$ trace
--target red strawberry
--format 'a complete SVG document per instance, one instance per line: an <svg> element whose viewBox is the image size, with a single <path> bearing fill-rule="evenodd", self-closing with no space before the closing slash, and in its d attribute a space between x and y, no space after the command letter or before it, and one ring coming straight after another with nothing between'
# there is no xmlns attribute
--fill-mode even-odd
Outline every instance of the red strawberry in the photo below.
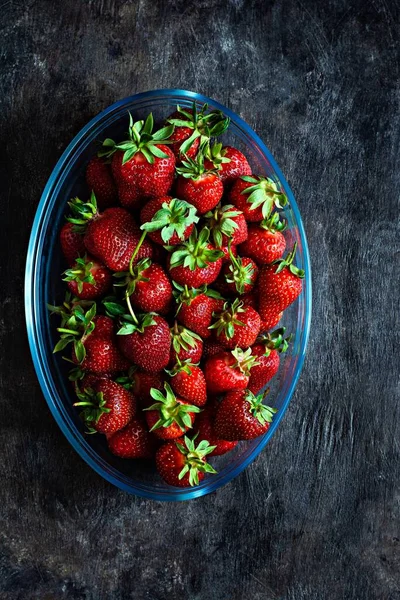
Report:
<svg viewBox="0 0 400 600"><path fill-rule="evenodd" d="M112 171L119 187L123 185L130 187L130 196L126 186L123 196L119 195L124 207L131 208L137 207L139 197L143 198L160 197L168 194L173 182L175 169L175 158L173 153L165 144L173 131L172 124L152 134L154 122L151 113L144 122L140 121L134 123L131 115L129 126L129 140L118 144L109 139L105 140L101 154L108 157L114 154L112 161Z"/></svg>
<svg viewBox="0 0 400 600"><path fill-rule="evenodd" d="M221 180L215 172L206 170L204 166L204 159L201 153L195 161L188 159L182 162L182 166L177 168L178 177L176 183L176 192L178 197L184 199L195 207L200 215L204 214L214 208L221 200L223 193L223 185Z"/></svg>
<svg viewBox="0 0 400 600"><path fill-rule="evenodd" d="M74 387L84 391L88 389L93 389L100 379L111 379L111 375L106 373L102 374L98 374L87 372L82 371L79 367L76 367L70 370L69 379L74 382Z"/></svg>
<svg viewBox="0 0 400 600"><path fill-rule="evenodd" d="M141 210L140 209L143 203L142 197L135 183L132 183L127 181L121 180L118 184L118 198L120 203L122 207L125 207L131 211ZM113 169L115 173L121 167L122 155L119 153L114 156L113 161Z"/></svg>
<svg viewBox="0 0 400 600"><path fill-rule="evenodd" d="M249 228L248 238L240 247L241 254L248 256L255 260L259 265L268 264L282 257L286 246L286 240L281 231L286 227L283 223L279 221L279 217L278 213L274 213L267 221L263 221L259 224L252 224Z"/></svg>
<svg viewBox="0 0 400 600"><path fill-rule="evenodd" d="M136 250L135 258L136 262L143 258L152 257L153 250L150 242L144 239L145 234L140 235L140 231L132 215L123 208L108 208L101 214L97 212L96 197L92 194L90 202L84 203L76 198L69 203L73 216L68 218L76 227L85 232L84 241L86 248L90 254L96 257L110 269L114 271L124 271L128 270L132 256Z"/></svg>
<svg viewBox="0 0 400 600"><path fill-rule="evenodd" d="M100 379L94 386L94 390L87 390L83 392L77 392L79 400L73 406L80 406L84 407L81 416L91 432L98 432L106 434L112 434L124 428L136 413L136 400L134 396L122 386L108 379Z"/></svg>
<svg viewBox="0 0 400 600"><path fill-rule="evenodd" d="M60 232L60 242L63 254L68 264L71 266L75 263L77 257L85 256L86 249L84 243L83 232L76 231L76 227L73 223L67 222L63 226Z"/></svg>
<svg viewBox="0 0 400 600"><path fill-rule="evenodd" d="M255 344L252 348L252 355L256 357L258 364L252 367L248 388L251 391L255 394L259 393L264 386L272 379L279 369L280 359L279 354L287 350L290 337L284 339L285 328L281 328L264 337L261 341Z"/></svg>
<svg viewBox="0 0 400 600"><path fill-rule="evenodd" d="M200 412L199 408L180 398L175 395L168 383L164 383L165 395L160 391L152 388L150 392L151 396L156 402L145 409L145 416L147 424L151 431L160 439L173 439L181 437L192 425L194 421L196 413Z"/></svg>
<svg viewBox="0 0 400 600"><path fill-rule="evenodd" d="M178 303L177 320L205 339L211 336L211 332L208 327L211 325L213 313L222 310L225 301L217 294L210 290L206 291L205 288L199 289L184 287L174 283L176 290L174 293L175 298Z"/></svg>
<svg viewBox="0 0 400 600"><path fill-rule="evenodd" d="M162 245L177 245L189 238L193 230L195 224L199 219L196 215L196 208L184 201L168 196L164 197L151 200L144 206L141 212L141 220L142 224L141 229L148 232L150 238L155 242Z"/></svg>
<svg viewBox="0 0 400 600"><path fill-rule="evenodd" d="M249 293L242 295L240 299L243 304L243 306L249 306L253 308L258 311L258 306L257 299L256 297L254 288L253 287L253 291Z"/></svg>
<svg viewBox="0 0 400 600"><path fill-rule="evenodd" d="M304 272L293 265L297 244L296 242L293 249L284 260L282 259L271 265L265 266L261 269L259 277L259 304L260 312L264 315L277 314L286 309L301 293L303 284Z"/></svg>
<svg viewBox="0 0 400 600"><path fill-rule="evenodd" d="M210 231L204 227L197 237L197 230L194 230L188 241L177 247L169 258L169 268L171 277L179 284L197 288L204 284L210 284L217 278L222 266L221 256L224 254L208 242Z"/></svg>
<svg viewBox="0 0 400 600"><path fill-rule="evenodd" d="M252 259L247 257L242 257L231 255L231 264L225 264L222 270L222 274L226 282L227 292L235 294L248 294L253 288L258 276L258 267Z"/></svg>
<svg viewBox="0 0 400 600"><path fill-rule="evenodd" d="M231 205L227 205L221 206L219 203L213 210L206 213L207 225L212 233L214 242L217 248L225 247L231 244L235 245L243 243L247 239L248 233L247 224L242 212L236 209Z"/></svg>
<svg viewBox="0 0 400 600"><path fill-rule="evenodd" d="M88 300L97 298L103 296L112 285L112 277L110 271L103 265L95 259L85 255L83 258L77 258L73 267L65 271L63 281L66 281L69 288L73 294L79 298Z"/></svg>
<svg viewBox="0 0 400 600"><path fill-rule="evenodd" d="M175 393L176 394L195 405L201 407L205 405L207 401L206 382L202 370L188 360L182 362L178 360L178 361L172 370L168 371L171 377L171 386Z"/></svg>
<svg viewBox="0 0 400 600"><path fill-rule="evenodd" d="M170 337L169 325L162 317L152 314L145 314L136 316L124 317L124 321L122 326L118 333L118 344L121 351L128 360L135 364L141 369L147 372L154 373L161 371L166 367L169 361L171 340Z"/></svg>
<svg viewBox="0 0 400 600"><path fill-rule="evenodd" d="M172 368L176 363L178 359L182 362L189 359L193 363L198 363L201 358L203 350L203 343L200 336L181 325L180 325L175 321L174 326L170 329L171 333L171 351L169 364Z"/></svg>
<svg viewBox="0 0 400 600"><path fill-rule="evenodd" d="M194 431L197 436L196 439L198 441L207 440L210 445L214 446L214 450L210 452L210 456L223 455L230 451L237 445L237 441L227 441L218 438L214 430L214 423L216 411L218 407L218 402L207 405L204 409L198 416L195 423Z"/></svg>
<svg viewBox="0 0 400 600"><path fill-rule="evenodd" d="M268 306L264 306L262 312L260 309L259 311L261 322L260 332L264 332L269 330L278 325L283 316L283 312L276 314L275 312L268 310Z"/></svg>
<svg viewBox="0 0 400 600"><path fill-rule="evenodd" d="M85 312L89 301L78 301L74 298L70 304L66 301L62 307L48 306L53 313L58 313L62 316L61 326L57 331L62 334L53 352L62 351L68 344L73 343L72 356L73 363L80 365L81 370L92 372L96 374L112 374L129 369L129 363L122 357L115 344L108 317L96 317L96 304L92 303L91 307Z"/></svg>
<svg viewBox="0 0 400 600"><path fill-rule="evenodd" d="M150 395L151 387L162 391L164 384L164 379L162 373L147 373L142 371L138 371L136 367L131 367L126 375L117 378L115 382L119 383L134 394L141 406L148 406L152 401Z"/></svg>
<svg viewBox="0 0 400 600"><path fill-rule="evenodd" d="M162 314L166 314L170 309L172 298L172 287L170 281L162 267L156 263L152 263L150 259L146 258L138 262L135 266L130 266L130 271L115 274L119 281L116 286L126 287L126 294L130 299L131 304L135 307L147 312L156 312Z"/></svg>
<svg viewBox="0 0 400 600"><path fill-rule="evenodd" d="M177 159L184 155L188 158L194 158L198 150L200 144L209 140L211 136L217 136L222 134L228 127L230 119L225 117L220 111L216 110L206 113L208 107L205 103L199 111L194 102L191 109L182 108L178 106L176 111L168 118L167 122L175 126L175 128L169 140L174 142L171 147Z"/></svg>
<svg viewBox="0 0 400 600"><path fill-rule="evenodd" d="M236 347L242 348L246 348L250 346L255 342L260 330L260 316L254 309L248 306L244 307L238 298L231 304L228 302L225 303L223 311L216 315L217 319L210 328L215 330L217 341L227 348L232 349Z"/></svg>
<svg viewBox="0 0 400 600"><path fill-rule="evenodd" d="M253 393L248 390L227 393L221 402L217 411L214 427L217 435L227 440L244 440L253 439L265 433L269 428L276 410L263 404L263 395L255 397Z"/></svg>
<svg viewBox="0 0 400 600"><path fill-rule="evenodd" d="M116 185L113 179L110 165L102 159L98 157L93 157L88 164L86 171L86 180L90 191L93 191L97 200L99 208L103 210L116 204L118 197Z"/></svg>
<svg viewBox="0 0 400 600"><path fill-rule="evenodd" d="M204 342L203 353L203 359L206 361L209 357L214 356L221 353L225 351L225 348L220 344L212 339L208 339Z"/></svg>
<svg viewBox="0 0 400 600"><path fill-rule="evenodd" d="M205 473L216 473L215 469L208 464L205 457L213 451L214 447L209 445L207 441L203 440L196 447L194 441L185 436L183 440L167 442L160 447L156 455L156 464L158 472L165 482L172 486L183 487L198 485L203 480Z"/></svg>
<svg viewBox="0 0 400 600"><path fill-rule="evenodd" d="M222 352L219 354L211 357L205 362L204 372L207 385L207 392L214 394L218 394L233 390L241 390L247 387L252 366L256 363L256 359L251 354L250 348L244 352L238 348L230 352Z"/></svg>
<svg viewBox="0 0 400 600"><path fill-rule="evenodd" d="M152 458L155 454L157 446L154 438L147 430L141 419L133 418L125 427L112 435L107 441L110 451L117 456L128 459L144 458L148 459Z"/></svg>
<svg viewBox="0 0 400 600"><path fill-rule="evenodd" d="M244 154L237 149L230 146L222 147L222 143L217 143L210 149L206 153L209 158L205 163L207 168L218 168L218 174L223 182L224 186L229 186L239 177L252 174L251 168Z"/></svg>
<svg viewBox="0 0 400 600"><path fill-rule="evenodd" d="M287 198L280 188L280 184L271 179L258 176L248 176L246 175L238 179L234 184L229 195L229 201L238 209L242 211L247 221L252 222L256 222L268 218L274 206L281 208L287 204Z"/></svg>

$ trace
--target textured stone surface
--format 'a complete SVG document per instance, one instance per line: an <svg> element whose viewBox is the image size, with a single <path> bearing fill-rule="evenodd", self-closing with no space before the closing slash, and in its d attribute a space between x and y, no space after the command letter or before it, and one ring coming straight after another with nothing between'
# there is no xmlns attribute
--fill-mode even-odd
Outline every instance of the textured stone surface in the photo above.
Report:
<svg viewBox="0 0 400 600"><path fill-rule="evenodd" d="M227 600L399 600L400 534L398 359L399 122L398 97L399 4L394 0L378 0L196 1L35 0L2 2L0 25L2 65L0 75L0 117L1 221L8 233L0 238L2 263L0 336L2 353L0 439L0 599ZM34 375L24 330L22 291L24 262L30 228L43 186L63 149L89 119L113 101L135 92L164 87L181 87L209 94L239 113L266 141L292 186L302 212L312 254L314 293L313 329L304 371L285 419L271 443L254 464L228 486L203 499L177 505L150 502L126 495L99 478L72 450L51 417Z"/></svg>

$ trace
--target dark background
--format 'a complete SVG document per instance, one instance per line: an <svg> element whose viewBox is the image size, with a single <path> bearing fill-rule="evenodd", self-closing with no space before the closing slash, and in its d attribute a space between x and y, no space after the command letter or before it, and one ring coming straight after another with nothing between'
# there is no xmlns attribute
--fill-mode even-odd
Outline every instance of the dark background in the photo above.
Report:
<svg viewBox="0 0 400 600"><path fill-rule="evenodd" d="M3 0L0 9L1 69L0 88L1 240L1 282L0 543L0 599L171 600L398 600L400 596L400 531L398 360L399 128L398 92L399 4L391 0L171 1ZM165 87L179 87L204 93L231 107L251 125L266 142L291 184L302 213L311 251L314 291L313 327L303 374L286 416L275 437L255 463L229 485L210 496L183 504L156 503L127 495L99 478L72 450L51 417L33 371L25 334L22 291L26 250L32 221L43 187L63 149L90 118L116 100L141 91Z"/></svg>

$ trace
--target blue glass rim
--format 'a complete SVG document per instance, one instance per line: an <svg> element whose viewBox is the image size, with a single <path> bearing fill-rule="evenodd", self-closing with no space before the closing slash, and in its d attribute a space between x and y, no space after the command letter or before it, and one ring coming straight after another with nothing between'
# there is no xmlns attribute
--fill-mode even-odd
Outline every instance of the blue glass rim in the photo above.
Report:
<svg viewBox="0 0 400 600"><path fill-rule="evenodd" d="M88 122L74 138L60 157L50 176L42 194L33 223L28 247L25 277L25 313L28 338L33 362L43 394L57 423L72 446L85 461L106 480L127 492L143 497L155 500L173 501L193 499L212 492L229 482L247 467L260 453L272 437L284 416L302 370L310 331L312 298L311 266L306 236L298 207L289 185L271 153L263 142L250 126L231 110L213 99L191 91L176 89L161 89L141 93L122 99L111 105ZM44 234L42 226L43 216L53 206L48 206L52 194L62 174L65 173L85 140L110 116L125 106L139 100L162 96L168 97L181 96L189 100L210 104L225 114L252 138L273 168L285 188L296 222L304 254L304 267L307 284L304 329L298 355L297 365L283 404L266 435L262 437L249 455L240 464L225 468L225 476L216 481L208 480L207 486L184 489L172 488L167 491L148 489L146 485L135 485L127 483L103 461L87 443L83 444L80 433L71 421L62 416L53 399L51 386L46 367L45 355L38 329L39 321L36 309L38 292L38 283L35 276Z"/></svg>

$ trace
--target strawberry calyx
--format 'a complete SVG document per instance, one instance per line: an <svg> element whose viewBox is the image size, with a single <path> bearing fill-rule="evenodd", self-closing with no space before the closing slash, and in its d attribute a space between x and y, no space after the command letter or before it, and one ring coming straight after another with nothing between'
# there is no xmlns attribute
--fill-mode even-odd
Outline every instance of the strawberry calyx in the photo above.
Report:
<svg viewBox="0 0 400 600"><path fill-rule="evenodd" d="M255 396L250 390L246 390L244 398L250 405L249 409L251 413L259 422L263 426L267 423L272 423L273 417L277 412L277 409L268 406L263 404L263 401L270 390L268 390L262 394Z"/></svg>
<svg viewBox="0 0 400 600"><path fill-rule="evenodd" d="M68 202L68 205L72 213L65 219L74 225L73 230L76 233L85 233L87 222L99 216L96 197L92 190L89 202L84 202L77 197Z"/></svg>
<svg viewBox="0 0 400 600"><path fill-rule="evenodd" d="M54 353L64 350L67 345L72 342L78 364L82 363L86 355L84 343L88 336L92 333L95 328L95 324L93 320L96 314L96 302L90 302L90 307L86 312L85 309L89 304L86 302L76 302L72 301L71 304L65 303L60 307L48 305L48 309L53 313L61 315L61 326L56 329L61 334L60 339L54 347L53 352Z"/></svg>
<svg viewBox="0 0 400 600"><path fill-rule="evenodd" d="M64 274L63 281L76 281L79 293L82 293L84 283L92 284L92 285L96 283L95 279L92 273L94 263L89 260L86 254L83 258L78 257L75 261L75 263L73 267L64 271L63 276Z"/></svg>
<svg viewBox="0 0 400 600"><path fill-rule="evenodd" d="M134 122L131 114L129 112L129 127L128 131L129 139L120 143L115 143L115 141L109 138L104 140L102 150L98 151L98 156L102 157L104 156L109 157L117 151L124 151L122 164L128 162L136 153L141 152L149 163L153 164L156 158L169 158L158 146L172 143L168 138L172 135L174 129L174 125L169 125L160 129L153 133L154 123L154 119L151 112L145 121L142 120Z"/></svg>
<svg viewBox="0 0 400 600"><path fill-rule="evenodd" d="M259 364L256 357L252 355L251 347L244 351L238 347L231 351L232 356L235 358L235 362L230 367L234 369L239 369L240 372L247 376L250 376L250 372L252 367Z"/></svg>
<svg viewBox="0 0 400 600"><path fill-rule="evenodd" d="M131 262L129 266L129 271L125 272L117 272L112 275L119 281L113 285L116 287L126 287L126 295L130 296L135 291L137 283L141 281L148 282L150 278L145 277L143 273L151 266L152 262L150 258L144 258L135 265Z"/></svg>
<svg viewBox="0 0 400 600"><path fill-rule="evenodd" d="M76 394L79 400L72 406L77 406L84 407L80 414L80 416L85 423L88 429L87 433L96 433L96 430L92 427L92 423L97 424L100 418L103 414L110 413L111 409L106 407L106 402L102 392L95 393L91 388L86 388L83 392L79 390L78 386L76 386Z"/></svg>
<svg viewBox="0 0 400 600"><path fill-rule="evenodd" d="M243 213L235 208L233 205L227 205L223 206L219 203L215 208L204 215L207 220L207 225L212 233L215 244L219 249L223 244L223 235L224 235L231 239L235 231L238 227L238 224L232 218L239 216Z"/></svg>
<svg viewBox="0 0 400 600"><path fill-rule="evenodd" d="M273 332L261 335L256 342L264 344L265 348L265 356L269 356L272 350L276 350L280 353L284 353L288 350L289 344L293 340L293 335L291 334L285 338L284 336L286 329L285 327L281 327L273 331Z"/></svg>
<svg viewBox="0 0 400 600"><path fill-rule="evenodd" d="M183 118L175 117L170 118L166 121L176 127L185 127L194 130L188 139L185 140L180 147L180 154L186 154L192 146L196 139L200 138L200 145L208 142L212 136L216 137L224 133L229 126L230 120L220 110L213 110L206 114L209 105L205 104L199 109L194 101L192 107L192 112L186 110L178 105L176 110Z"/></svg>
<svg viewBox="0 0 400 600"><path fill-rule="evenodd" d="M305 271L293 265L293 260L294 260L297 248L297 242L295 242L292 251L284 258L275 260L270 264L278 265L275 274L280 273L283 269L288 268L291 273L301 279L305 278Z"/></svg>
<svg viewBox="0 0 400 600"><path fill-rule="evenodd" d="M213 163L214 167L221 171L223 165L231 162L230 158L225 157L226 151L223 147L222 143L214 143L211 147L210 144L204 145L203 151L207 159Z"/></svg>
<svg viewBox="0 0 400 600"><path fill-rule="evenodd" d="M176 320L173 327L170 330L171 334L172 346L174 350L178 355L182 348L185 351L195 348L198 343L198 341L202 341L201 337L197 334L188 329L182 325L179 325Z"/></svg>
<svg viewBox="0 0 400 600"><path fill-rule="evenodd" d="M267 178L259 176L246 176L241 177L242 180L253 184L240 192L244 195L248 195L247 201L250 205L250 211L260 207L261 207L263 218L267 219L271 212L274 205L278 208L282 208L287 204L288 200L286 194L281 191L279 183L270 178Z"/></svg>
<svg viewBox="0 0 400 600"><path fill-rule="evenodd" d="M136 332L143 333L145 328L156 324L156 323L153 317L157 314L153 312L145 313L135 313L130 302L129 296L127 293L125 297L129 313L126 313L126 307L118 300L114 297L107 297L102 302L106 311L106 315L113 319L117 319L120 325L120 329L117 331L117 335L129 335Z"/></svg>
<svg viewBox="0 0 400 600"><path fill-rule="evenodd" d="M129 369L127 373L128 374L121 375L114 380L117 383L129 391L134 391L135 385L134 377L134 373L138 370L136 365L132 365Z"/></svg>
<svg viewBox="0 0 400 600"><path fill-rule="evenodd" d="M171 378L172 377L176 376L177 374L181 372L185 372L186 374L191 375L192 373L191 367L199 365L197 364L199 363L194 363L189 359L182 361L177 357L176 363L173 368L168 370L166 368L165 370Z"/></svg>
<svg viewBox="0 0 400 600"><path fill-rule="evenodd" d="M149 232L160 230L161 237L166 245L176 232L179 239L184 240L184 234L186 230L190 225L195 224L199 221L199 217L196 215L197 211L195 207L183 200L173 198L168 202L163 202L162 208L157 211L149 222L143 223L140 229Z"/></svg>
<svg viewBox="0 0 400 600"><path fill-rule="evenodd" d="M237 317L246 310L243 306L243 302L236 298L233 303L225 302L222 312L213 313L213 316L218 319L213 324L208 327L208 329L216 329L217 337L224 331L227 338L230 339L234 336L236 326L242 326L246 325Z"/></svg>
<svg viewBox="0 0 400 600"><path fill-rule="evenodd" d="M216 446L211 446L207 440L202 440L196 447L194 442L198 434L191 439L184 435L183 442L177 441L175 443L177 447L184 456L184 466L178 475L179 481L189 472L189 483L191 486L199 484L199 472L214 474L218 472L208 463L204 460L206 456L215 450Z"/></svg>
<svg viewBox="0 0 400 600"><path fill-rule="evenodd" d="M234 283L237 291L239 294L243 294L246 285L253 285L255 269L253 262L250 262L245 266L241 257L233 254L229 246L229 251L231 262L229 266L229 272L225 276L226 283Z"/></svg>
<svg viewBox="0 0 400 600"><path fill-rule="evenodd" d="M194 229L189 239L179 246L171 253L170 265L171 269L180 266L186 267L193 271L199 268L207 268L209 264L215 262L225 255L223 252L212 247L209 247L209 242L210 230L205 226L198 235L196 228Z"/></svg>
<svg viewBox="0 0 400 600"><path fill-rule="evenodd" d="M217 169L207 169L204 165L204 154L200 151L197 156L195 160L191 159L185 155L185 160L183 160L181 166L176 167L176 172L180 175L187 179L197 180L204 175L212 174L213 175L217 175Z"/></svg>
<svg viewBox="0 0 400 600"><path fill-rule="evenodd" d="M165 395L159 390L155 388L151 388L150 393L151 396L156 402L143 410L149 411L156 410L159 412L159 418L150 430L153 431L161 427L166 428L175 423L184 431L188 428L192 428L192 422L189 413L197 413L201 412L200 408L189 404L183 404L177 401L177 399L172 389L168 383L164 383Z"/></svg>
<svg viewBox="0 0 400 600"><path fill-rule="evenodd" d="M287 221L283 218L281 221L279 213L273 212L267 219L263 219L259 224L260 227L273 233L282 232L286 229L287 225Z"/></svg>

